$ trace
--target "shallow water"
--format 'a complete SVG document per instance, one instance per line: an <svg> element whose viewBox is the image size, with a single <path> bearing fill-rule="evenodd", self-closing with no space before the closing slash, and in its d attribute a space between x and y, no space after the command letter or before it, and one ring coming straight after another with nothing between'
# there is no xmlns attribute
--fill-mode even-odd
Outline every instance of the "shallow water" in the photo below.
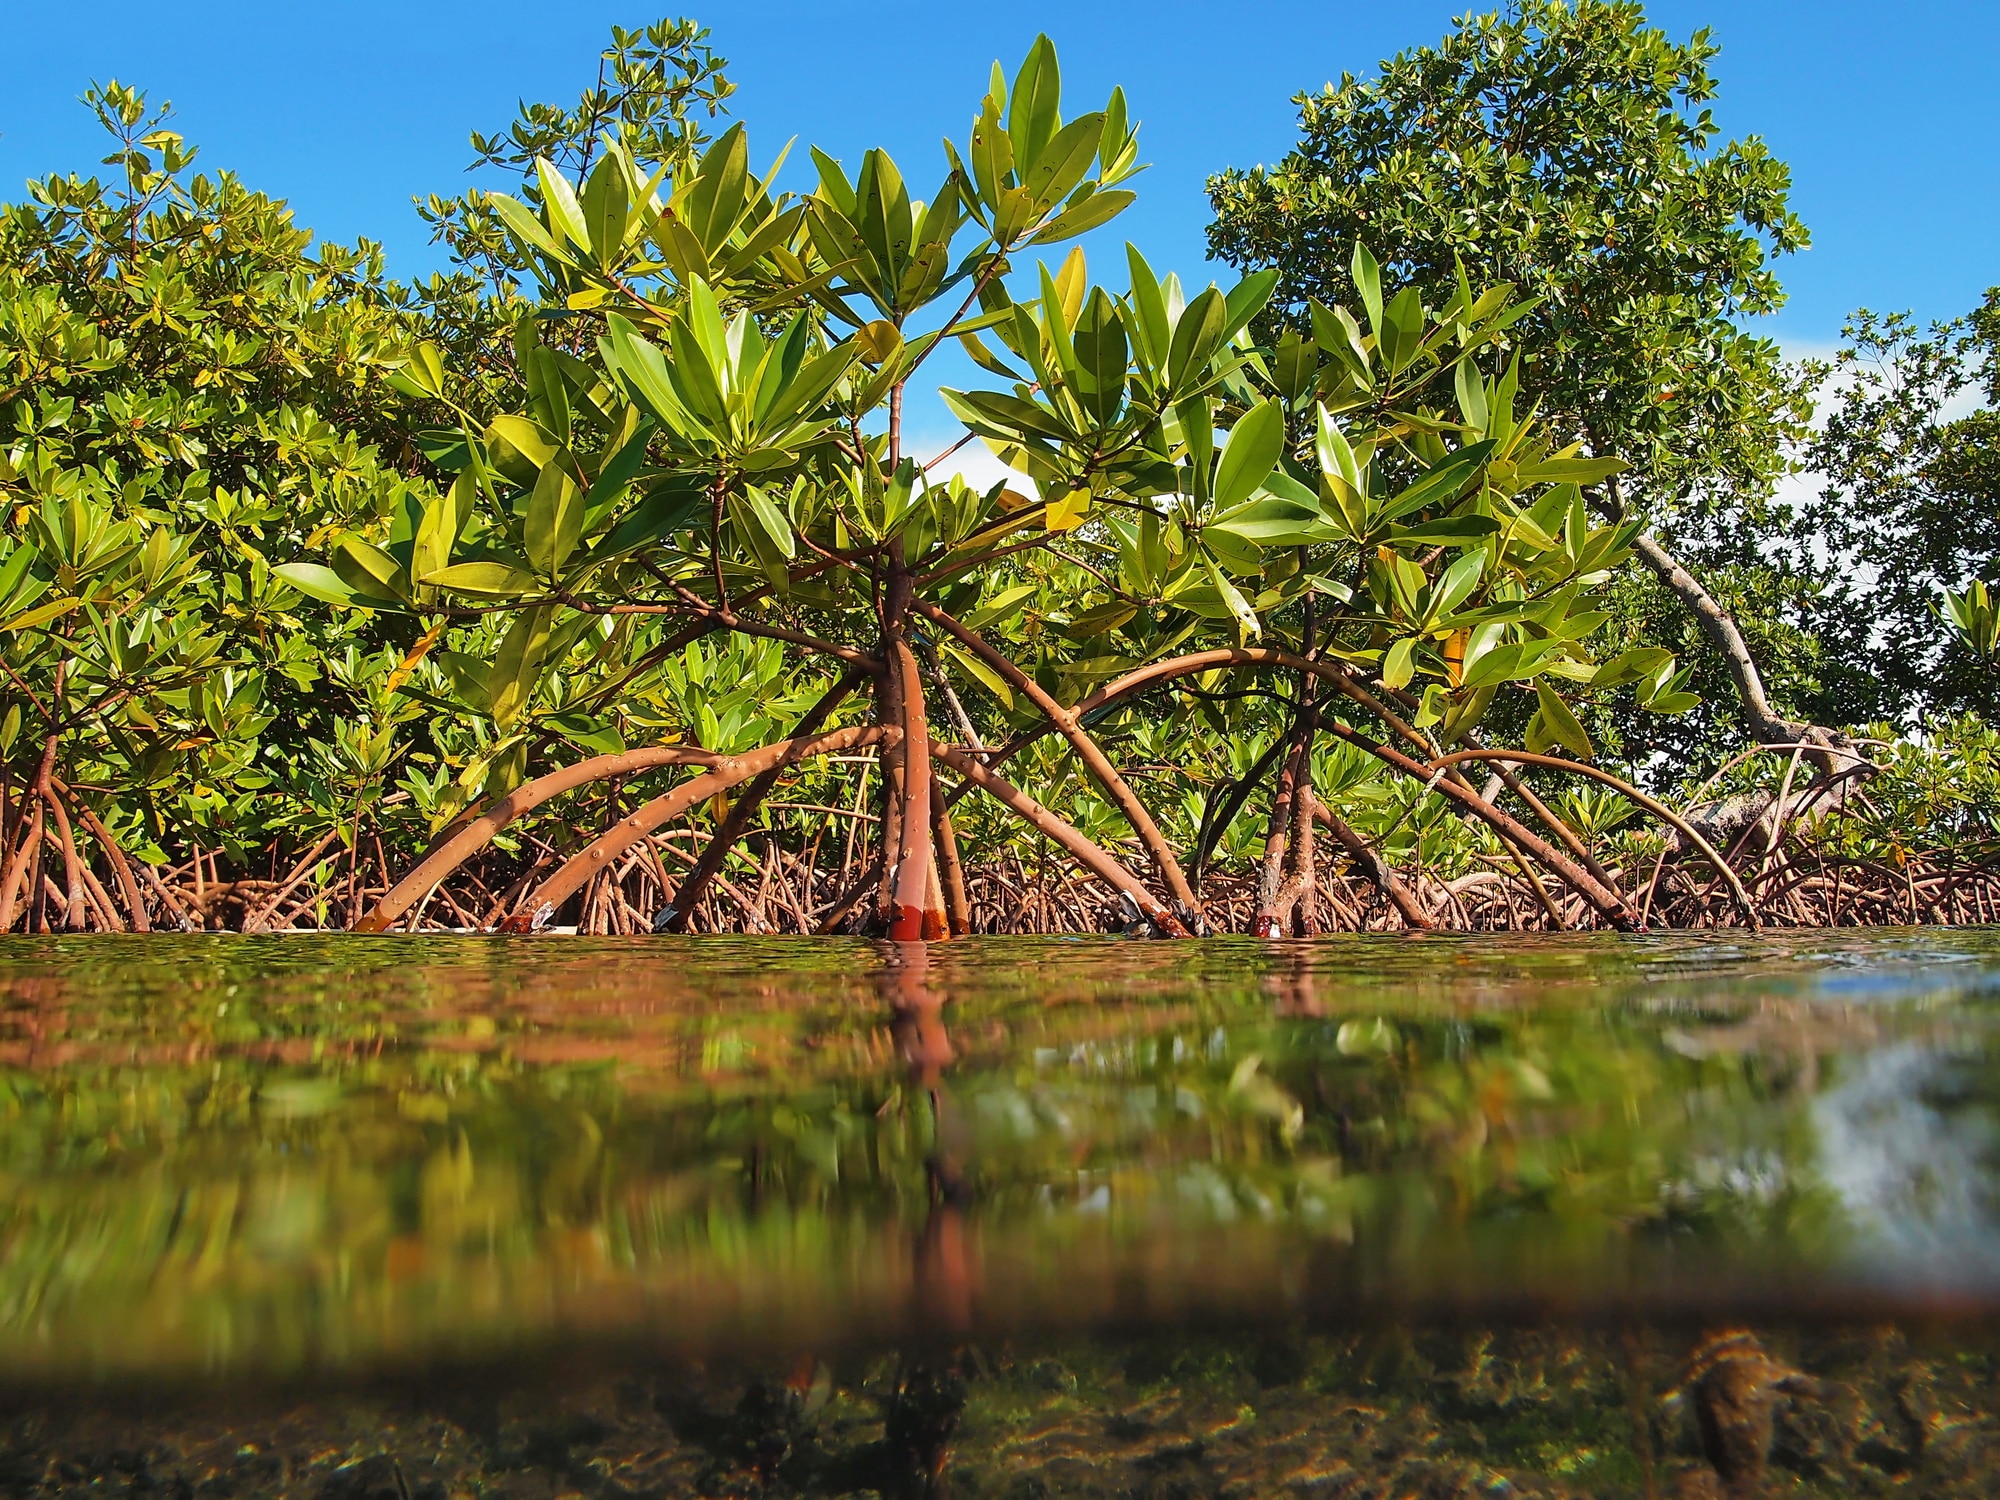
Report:
<svg viewBox="0 0 2000 1500"><path fill-rule="evenodd" d="M147 937L0 941L0 1491L304 1496L319 1500L825 1492L1413 1495L2000 1492L2000 935L1931 930L1768 936L1342 938L1283 944L976 939L904 951L847 941Z"/></svg>

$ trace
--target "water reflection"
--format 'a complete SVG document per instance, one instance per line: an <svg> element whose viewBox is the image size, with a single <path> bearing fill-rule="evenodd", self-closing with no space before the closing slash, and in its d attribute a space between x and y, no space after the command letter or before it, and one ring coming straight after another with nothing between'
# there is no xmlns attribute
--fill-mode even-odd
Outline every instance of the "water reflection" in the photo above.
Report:
<svg viewBox="0 0 2000 1500"><path fill-rule="evenodd" d="M569 1352L628 1363L664 1350L815 1349L1169 1326L1354 1327L1405 1318L1912 1312L1987 1308L1996 1290L1994 985L2000 946L1982 934L1772 939L1330 940L1297 944L996 941L888 948L727 940L535 941L61 940L0 943L0 1376L21 1383L184 1375L340 1374Z"/></svg>
<svg viewBox="0 0 2000 1500"><path fill-rule="evenodd" d="M945 999L930 984L930 944L919 942L887 945L881 957L880 989L899 1053L908 1070L909 1089L929 1107L930 1149L923 1162L928 1189L927 1215L917 1240L913 1280L919 1327L941 1339L971 1331L976 1273L963 1212L971 1194L965 1156L971 1147L970 1133L947 1093L944 1072L955 1058L944 1017Z"/></svg>

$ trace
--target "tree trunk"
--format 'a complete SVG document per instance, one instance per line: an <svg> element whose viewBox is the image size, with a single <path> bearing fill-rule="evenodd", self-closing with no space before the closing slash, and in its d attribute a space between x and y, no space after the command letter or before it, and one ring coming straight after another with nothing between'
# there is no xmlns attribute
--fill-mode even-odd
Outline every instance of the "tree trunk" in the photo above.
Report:
<svg viewBox="0 0 2000 1500"><path fill-rule="evenodd" d="M1289 734L1290 743L1281 769L1272 804L1257 890L1257 903L1252 922L1252 933L1259 938L1284 936L1280 899L1289 865L1286 857L1294 821L1293 805L1306 745L1305 720L1302 715Z"/></svg>
<svg viewBox="0 0 2000 1500"><path fill-rule="evenodd" d="M882 833L886 860L881 891L886 936L895 941L927 941L946 937L949 932L937 870L930 807L933 778L925 698L920 667L908 638L912 584L899 559L887 588L883 653L888 700L884 716L901 734L884 758L893 817L885 817Z"/></svg>
<svg viewBox="0 0 2000 1500"><path fill-rule="evenodd" d="M1815 747L1807 753L1821 774L1833 775L1866 763L1844 735L1826 728L1782 717L1771 706L1762 676L1733 617L1690 571L1669 553L1650 529L1640 531L1633 541L1634 551L1664 586L1692 612L1703 635L1726 661L1751 738L1762 745L1797 744ZM1622 491L1615 477L1606 482L1604 497L1613 520L1623 520L1626 514ZM1592 446L1599 452L1609 451L1592 436Z"/></svg>
<svg viewBox="0 0 2000 1500"><path fill-rule="evenodd" d="M1824 817L1838 810L1858 785L1869 762L1846 735L1832 729L1783 717L1771 707L1760 672L1733 617L1693 575L1672 556L1650 532L1641 532L1634 540L1634 550L1667 589L1691 610L1705 638L1721 653L1730 672L1751 738L1762 746L1802 746L1806 757L1822 778L1833 778L1828 794L1815 800L1814 817ZM1782 812L1771 792L1760 791L1728 798L1704 808L1690 810L1690 818L1712 841L1727 842L1754 824L1769 824L1772 837Z"/></svg>
<svg viewBox="0 0 2000 1500"><path fill-rule="evenodd" d="M1667 589L1692 611L1705 638L1722 654L1732 678L1750 733L1760 744L1800 743L1816 727L1784 718L1771 707L1760 672L1734 619L1695 577L1672 556L1650 532L1642 532L1634 539L1634 550Z"/></svg>
<svg viewBox="0 0 2000 1500"><path fill-rule="evenodd" d="M924 696L916 657L899 631L891 646L890 671L902 679L899 697L901 741L892 751L901 761L898 839L893 855L890 917L887 935L893 941L930 941L948 936L941 886L936 872L930 803L933 782Z"/></svg>

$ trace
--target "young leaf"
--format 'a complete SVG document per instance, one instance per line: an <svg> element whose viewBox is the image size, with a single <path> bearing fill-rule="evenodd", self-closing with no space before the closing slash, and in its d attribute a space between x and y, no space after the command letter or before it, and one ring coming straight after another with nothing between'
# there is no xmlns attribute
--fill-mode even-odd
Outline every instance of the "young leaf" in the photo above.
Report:
<svg viewBox="0 0 2000 1500"><path fill-rule="evenodd" d="M1045 508L1044 519L1046 529L1052 532L1073 531L1082 525L1089 513L1092 493L1086 488L1079 487L1072 489L1058 499L1049 503Z"/></svg>
<svg viewBox="0 0 2000 1500"><path fill-rule="evenodd" d="M1382 681L1388 687L1399 690L1407 686L1414 674L1414 638L1405 638L1395 642L1390 648L1385 657L1382 670Z"/></svg>
<svg viewBox="0 0 2000 1500"><path fill-rule="evenodd" d="M1376 259L1363 243L1357 240L1351 262L1351 273L1364 307L1369 316L1371 330L1379 340L1383 327L1383 305L1380 269Z"/></svg>

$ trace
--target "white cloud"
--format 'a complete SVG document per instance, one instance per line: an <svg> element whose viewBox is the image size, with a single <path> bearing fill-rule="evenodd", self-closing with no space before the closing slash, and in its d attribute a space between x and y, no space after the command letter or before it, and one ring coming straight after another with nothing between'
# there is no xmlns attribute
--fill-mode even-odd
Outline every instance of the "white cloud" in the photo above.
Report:
<svg viewBox="0 0 2000 1500"><path fill-rule="evenodd" d="M953 451L952 447L963 433L951 436L918 434L906 439L904 450L920 462L938 462L926 472L933 483L941 483L954 474L963 476L967 484L983 491L1002 478L1006 479L1010 487L1032 497L1038 496L1033 481L1023 474L1004 465L981 440L975 438Z"/></svg>

